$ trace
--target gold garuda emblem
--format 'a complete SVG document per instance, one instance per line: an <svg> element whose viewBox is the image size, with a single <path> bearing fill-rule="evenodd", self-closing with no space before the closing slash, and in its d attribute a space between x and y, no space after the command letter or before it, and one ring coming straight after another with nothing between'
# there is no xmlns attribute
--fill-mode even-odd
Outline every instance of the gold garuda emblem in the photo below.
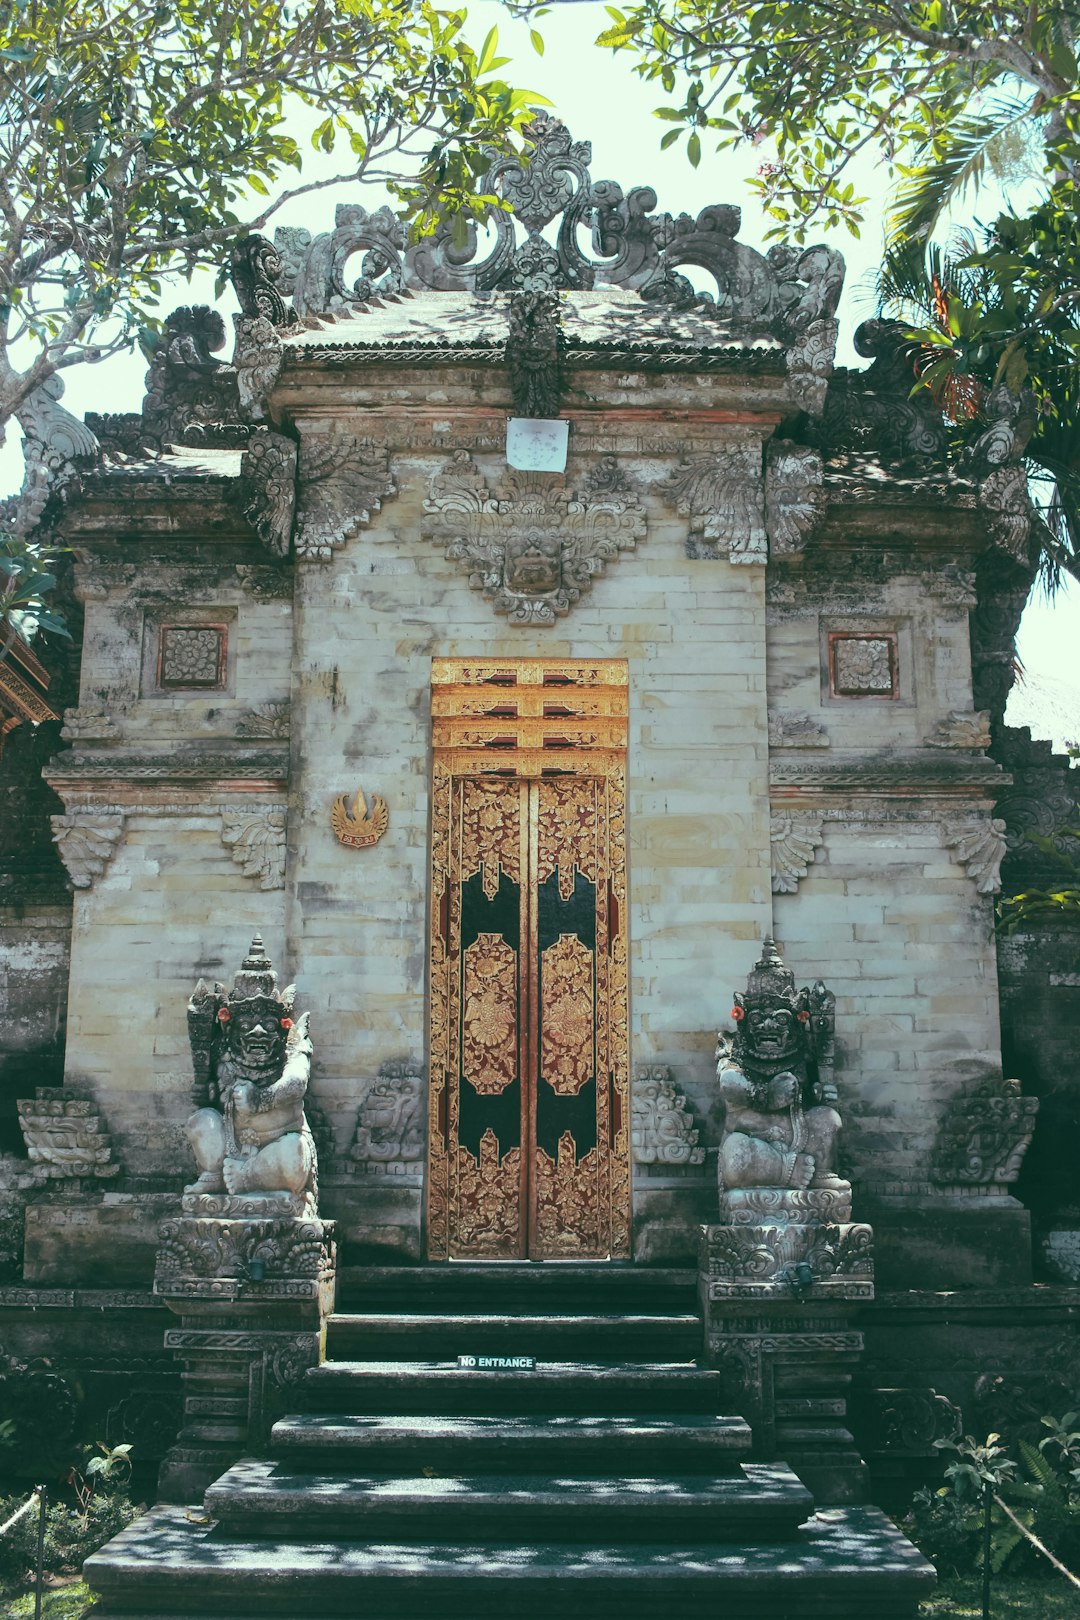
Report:
<svg viewBox="0 0 1080 1620"><path fill-rule="evenodd" d="M331 823L334 834L341 844L350 848L365 848L375 845L386 830L388 823L388 808L384 799L378 794L373 794L370 813L362 788L358 788L350 808L347 794L338 795L333 804L331 814Z"/></svg>

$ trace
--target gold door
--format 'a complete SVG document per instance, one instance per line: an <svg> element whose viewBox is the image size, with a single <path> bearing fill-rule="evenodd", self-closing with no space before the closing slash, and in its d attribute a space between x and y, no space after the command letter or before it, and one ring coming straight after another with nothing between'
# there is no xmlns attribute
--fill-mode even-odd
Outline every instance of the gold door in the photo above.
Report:
<svg viewBox="0 0 1080 1620"><path fill-rule="evenodd" d="M429 1254L433 1258L519 1259L624 1257L629 1253L629 1120L624 828L626 693L625 664L445 662L434 670L435 744L431 958L431 1098L428 1215Z"/></svg>

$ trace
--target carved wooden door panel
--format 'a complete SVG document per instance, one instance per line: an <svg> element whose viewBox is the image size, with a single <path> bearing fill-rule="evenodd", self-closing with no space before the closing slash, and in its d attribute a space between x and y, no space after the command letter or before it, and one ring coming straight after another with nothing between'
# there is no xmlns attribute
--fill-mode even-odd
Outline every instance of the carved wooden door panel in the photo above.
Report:
<svg viewBox="0 0 1080 1620"><path fill-rule="evenodd" d="M427 1244L432 1258L521 1259L622 1257L629 1253L627 960L625 930L624 781L621 759L611 753L563 760L565 722L560 728L560 760L520 750L513 766L450 748L438 728L434 785L431 959L431 1098Z"/></svg>

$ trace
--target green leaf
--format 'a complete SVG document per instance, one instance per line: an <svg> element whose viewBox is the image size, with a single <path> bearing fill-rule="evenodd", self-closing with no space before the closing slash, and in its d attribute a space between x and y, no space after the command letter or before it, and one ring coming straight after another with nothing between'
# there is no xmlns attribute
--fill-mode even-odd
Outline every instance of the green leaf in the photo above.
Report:
<svg viewBox="0 0 1080 1620"><path fill-rule="evenodd" d="M661 150L665 150L678 141L682 133L680 129L673 129L665 132L661 139L659 144ZM1080 333L1077 338L1080 339Z"/></svg>
<svg viewBox="0 0 1080 1620"><path fill-rule="evenodd" d="M545 43L543 37L539 31L535 29L530 29L530 41L536 54L541 57L544 55L545 47Z"/></svg>
<svg viewBox="0 0 1080 1620"><path fill-rule="evenodd" d="M701 143L699 135L696 130L689 137L687 143L687 156L692 167L697 168L700 162L701 154Z"/></svg>

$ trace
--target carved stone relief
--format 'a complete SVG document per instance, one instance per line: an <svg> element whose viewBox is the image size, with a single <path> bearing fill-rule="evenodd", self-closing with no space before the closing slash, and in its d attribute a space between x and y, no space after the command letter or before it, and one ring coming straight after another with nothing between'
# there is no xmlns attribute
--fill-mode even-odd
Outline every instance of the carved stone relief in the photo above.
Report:
<svg viewBox="0 0 1080 1620"><path fill-rule="evenodd" d="M471 587L481 591L513 624L552 624L584 594L609 560L634 547L646 535L645 511L612 458L600 463L583 482L576 496L560 475L508 472L495 487L490 487L467 451L457 452L445 471L432 478L422 534L443 544L447 558L465 564Z"/></svg>
<svg viewBox="0 0 1080 1620"><path fill-rule="evenodd" d="M224 624L161 624L159 628L157 683L161 690L222 689L225 683L228 630Z"/></svg>
<svg viewBox="0 0 1080 1620"><path fill-rule="evenodd" d="M296 556L326 560L372 519L384 500L397 493L389 467L388 451L370 439L359 438L334 425L327 434L305 435L300 447L298 504L296 527Z"/></svg>
<svg viewBox="0 0 1080 1620"><path fill-rule="evenodd" d="M816 449L782 440L772 440L766 449L765 466L765 521L771 555L776 556L803 550L825 512L824 468L821 455Z"/></svg>
<svg viewBox="0 0 1080 1620"><path fill-rule="evenodd" d="M759 447L756 443L734 446L683 460L659 489L674 500L678 512L691 518L691 531L687 544L687 555L694 559L716 559L724 555L734 562L765 563L768 551L764 485Z"/></svg>
<svg viewBox="0 0 1080 1620"><path fill-rule="evenodd" d="M290 734L290 703L286 700L267 703L247 711L238 718L236 725L236 736L246 738L267 738L286 741Z"/></svg>
<svg viewBox="0 0 1080 1620"><path fill-rule="evenodd" d="M20 1126L31 1164L34 1182L87 1177L106 1180L119 1174L121 1167L113 1158L112 1142L103 1119L93 1101L72 1097L61 1088L38 1087L33 1099L18 1099L17 1106Z"/></svg>
<svg viewBox="0 0 1080 1620"><path fill-rule="evenodd" d="M986 750L991 744L990 723L990 711L976 711L954 711L939 721L933 733L924 739L926 746L940 748L960 748Z"/></svg>
<svg viewBox="0 0 1080 1620"><path fill-rule="evenodd" d="M807 713L800 711L780 711L770 710L768 716L768 738L770 748L828 748L831 742L828 732L822 724Z"/></svg>
<svg viewBox="0 0 1080 1620"><path fill-rule="evenodd" d="M773 811L770 824L771 856L771 885L773 893L794 893L800 880L807 875L809 865L815 860L817 849L823 841L823 820L821 814L802 810L796 814L784 814Z"/></svg>
<svg viewBox="0 0 1080 1620"><path fill-rule="evenodd" d="M693 1117L680 1090L671 1077L671 1070L665 1066L644 1066L637 1071L632 1088L632 1144L634 1159L639 1165L703 1165L707 1151L699 1143L700 1131L693 1125Z"/></svg>
<svg viewBox="0 0 1080 1620"><path fill-rule="evenodd" d="M889 632L858 634L832 631L829 635L829 677L831 693L836 696L893 698L898 693L897 636Z"/></svg>
<svg viewBox="0 0 1080 1620"><path fill-rule="evenodd" d="M511 295L506 355L510 371L514 416L552 420L559 416L560 396L559 353L559 310L558 295L552 292L523 291Z"/></svg>
<svg viewBox="0 0 1080 1620"><path fill-rule="evenodd" d="M1040 1101L1035 1097L1022 1095L1019 1080L994 1078L981 1083L974 1091L955 1097L949 1104L942 1120L929 1171L930 1180L939 1185L1006 1185L1015 1181L1034 1132Z"/></svg>
<svg viewBox="0 0 1080 1620"><path fill-rule="evenodd" d="M292 440L279 433L265 432L252 437L242 459L241 474L250 491L244 510L267 550L276 557L287 557L291 545L296 499L297 448Z"/></svg>
<svg viewBox="0 0 1080 1620"><path fill-rule="evenodd" d="M425 1113L424 1078L417 1068L406 1062L388 1062L381 1067L379 1075L362 1102L349 1159L366 1174L394 1175L423 1159L425 1148Z"/></svg>
<svg viewBox="0 0 1080 1620"><path fill-rule="evenodd" d="M240 811L223 811L221 819L221 840L229 849L235 863L240 866L245 876L258 877L260 889L270 890L284 887L286 850L286 812L284 808L253 808Z"/></svg>
<svg viewBox="0 0 1080 1620"><path fill-rule="evenodd" d="M1000 868L1007 846L1005 835L1006 825L1001 818L993 818L945 838L946 847L955 851L955 858L965 866L969 877L973 879L980 894L999 893L1001 886Z"/></svg>
<svg viewBox="0 0 1080 1620"><path fill-rule="evenodd" d="M123 831L124 814L85 810L69 814L52 816L53 839L75 888L89 888L105 870L117 846Z"/></svg>

